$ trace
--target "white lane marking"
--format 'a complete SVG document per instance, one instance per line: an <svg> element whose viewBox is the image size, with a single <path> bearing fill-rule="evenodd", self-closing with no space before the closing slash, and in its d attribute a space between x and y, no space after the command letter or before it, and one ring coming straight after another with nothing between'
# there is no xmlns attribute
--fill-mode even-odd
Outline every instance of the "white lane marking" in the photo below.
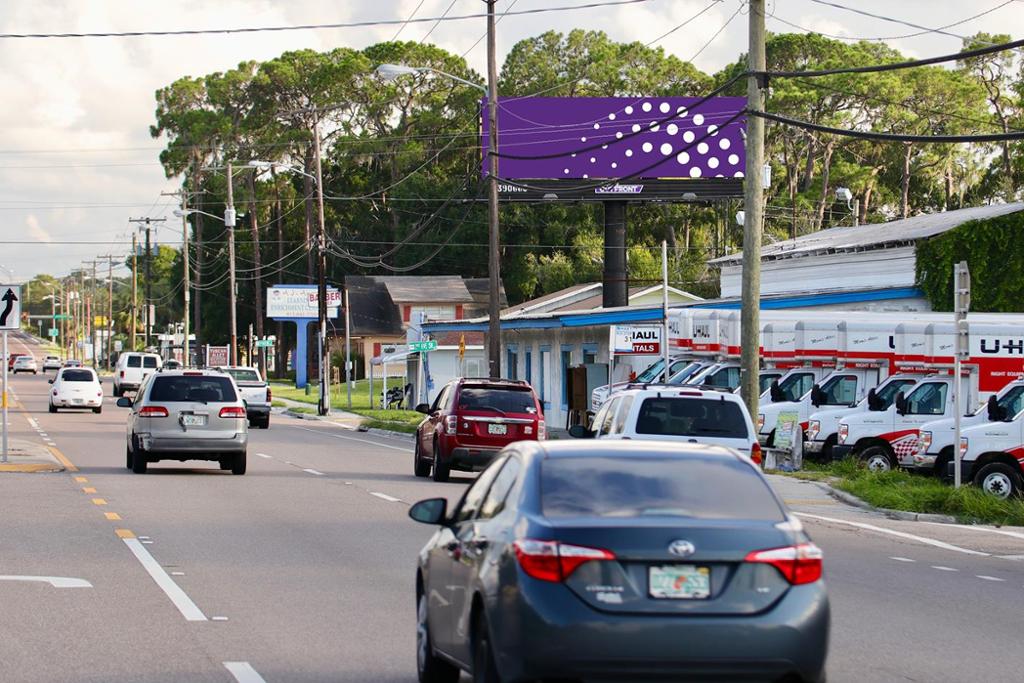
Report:
<svg viewBox="0 0 1024 683"><path fill-rule="evenodd" d="M94 586L88 581L83 579L67 577L38 576L16 575L0 575L0 581L15 581L48 583L55 588L90 588Z"/></svg>
<svg viewBox="0 0 1024 683"><path fill-rule="evenodd" d="M957 569L945 566L937 566L933 565L931 568L941 571L951 572L955 572L959 571Z"/></svg>
<svg viewBox="0 0 1024 683"><path fill-rule="evenodd" d="M176 576L184 576L186 572L178 571L173 571L169 573L171 574L169 575Z"/></svg>
<svg viewBox="0 0 1024 683"><path fill-rule="evenodd" d="M890 559L901 562L909 563L913 563L917 561L909 558L895 556L891 556Z"/></svg>
<svg viewBox="0 0 1024 683"><path fill-rule="evenodd" d="M977 578L988 581L995 582L1003 582L1006 580L1001 578L985 575L976 575Z"/></svg>
<svg viewBox="0 0 1024 683"><path fill-rule="evenodd" d="M213 621L221 621L221 622L230 620L229 619L229 618L225 616L215 616L211 617L212 622Z"/></svg>
<svg viewBox="0 0 1024 683"><path fill-rule="evenodd" d="M984 532L1002 535L1024 540L1024 533L1013 532L1001 529L996 529L983 526L968 525L962 524L950 524L934 522L924 522L927 524L964 529L979 532Z"/></svg>
<svg viewBox="0 0 1024 683"><path fill-rule="evenodd" d="M308 468L304 468L303 471L310 474L320 476L324 476L324 473L313 469Z"/></svg>
<svg viewBox="0 0 1024 683"><path fill-rule="evenodd" d="M199 608L171 578L161 566L143 546L137 538L124 538L124 542L157 584L161 588L176 607L188 621L207 621L207 617Z"/></svg>
<svg viewBox="0 0 1024 683"><path fill-rule="evenodd" d="M256 453L257 456L266 459L271 459L274 457L269 455L261 453Z"/></svg>
<svg viewBox="0 0 1024 683"><path fill-rule="evenodd" d="M377 492L370 492L370 494L381 499L385 500L389 502L401 502L400 498L396 498L383 493Z"/></svg>
<svg viewBox="0 0 1024 683"><path fill-rule="evenodd" d="M933 539L869 524L800 512L792 513L803 518L812 519L841 524L876 532L886 534L932 546L965 554L980 556L992 556L988 553L964 548Z"/></svg>
<svg viewBox="0 0 1024 683"><path fill-rule="evenodd" d="M402 448L370 440L326 432L327 431L291 425L286 425L291 428L316 433L328 437L365 443L371 445L399 451L406 453L412 453L412 447Z"/></svg>
<svg viewBox="0 0 1024 683"><path fill-rule="evenodd" d="M266 683L264 678L247 662L223 662L224 666L232 675L238 683Z"/></svg>

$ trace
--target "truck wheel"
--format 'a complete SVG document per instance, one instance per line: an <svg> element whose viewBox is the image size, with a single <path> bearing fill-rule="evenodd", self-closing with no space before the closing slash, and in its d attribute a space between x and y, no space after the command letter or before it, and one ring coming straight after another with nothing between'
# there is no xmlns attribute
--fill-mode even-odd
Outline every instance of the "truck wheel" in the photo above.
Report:
<svg viewBox="0 0 1024 683"><path fill-rule="evenodd" d="M265 429L269 429L270 423L270 415L266 415L268 416L264 417L260 424L260 428Z"/></svg>
<svg viewBox="0 0 1024 683"><path fill-rule="evenodd" d="M423 460L419 440L417 434L417 440L414 447L414 476L424 478L430 475L431 471L431 462Z"/></svg>
<svg viewBox="0 0 1024 683"><path fill-rule="evenodd" d="M235 454L231 470L233 475L244 475L246 472L246 452Z"/></svg>
<svg viewBox="0 0 1024 683"><path fill-rule="evenodd" d="M997 462L988 464L981 468L974 479L974 483L986 493L1001 499L1007 499L1013 496L1019 496L1023 488L1021 474L1008 464Z"/></svg>
<svg viewBox="0 0 1024 683"><path fill-rule="evenodd" d="M432 469L432 477L433 481L441 483L449 481L450 475L450 465L441 462L441 456L439 443L435 441L434 446Z"/></svg>
<svg viewBox="0 0 1024 683"><path fill-rule="evenodd" d="M868 470L875 472L884 472L893 470L895 465L889 452L883 446L872 446L867 448L862 452L860 457L865 463Z"/></svg>

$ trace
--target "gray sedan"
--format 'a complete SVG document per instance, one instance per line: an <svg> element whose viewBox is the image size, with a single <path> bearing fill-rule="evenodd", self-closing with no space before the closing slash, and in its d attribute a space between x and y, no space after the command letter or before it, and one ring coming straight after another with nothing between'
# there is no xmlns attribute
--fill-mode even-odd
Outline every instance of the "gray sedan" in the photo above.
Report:
<svg viewBox="0 0 1024 683"><path fill-rule="evenodd" d="M822 555L752 463L732 450L718 447L656 443L588 442L521 442L508 446L469 488L449 515L445 498L424 500L409 509L412 519L439 527L420 555L416 574L418 668L420 683L454 683L463 669L471 672L476 683L519 682L553 679L579 681L717 680L824 681L831 612L822 575Z"/></svg>
<svg viewBox="0 0 1024 683"><path fill-rule="evenodd" d="M246 408L231 377L218 371L178 371L155 373L146 378L134 401L126 396L118 399L117 406L132 408L127 424L127 450L126 465L136 473L146 473L148 463L163 460L216 460L222 469L230 469L233 474L243 475L246 470L247 429Z"/></svg>

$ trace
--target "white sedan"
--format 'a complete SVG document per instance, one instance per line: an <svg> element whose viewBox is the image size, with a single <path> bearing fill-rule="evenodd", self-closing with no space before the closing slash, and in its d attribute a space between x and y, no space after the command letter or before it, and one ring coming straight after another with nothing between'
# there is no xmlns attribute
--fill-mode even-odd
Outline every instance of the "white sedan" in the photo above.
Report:
<svg viewBox="0 0 1024 683"><path fill-rule="evenodd" d="M33 356L25 355L21 355L16 358L12 367L13 374L17 374L20 372L30 372L33 374L37 374L38 370L37 362Z"/></svg>
<svg viewBox="0 0 1024 683"><path fill-rule="evenodd" d="M49 401L49 413L56 413L59 408L91 409L95 413L101 413L102 409L103 394L100 381L94 370L90 368L80 368L66 367L61 369L56 378L49 381L52 385Z"/></svg>

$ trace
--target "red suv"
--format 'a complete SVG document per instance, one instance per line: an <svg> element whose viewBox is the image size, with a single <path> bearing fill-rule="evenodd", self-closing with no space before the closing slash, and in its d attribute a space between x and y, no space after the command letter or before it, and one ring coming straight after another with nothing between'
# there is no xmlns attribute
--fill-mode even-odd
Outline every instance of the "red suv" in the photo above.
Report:
<svg viewBox="0 0 1024 683"><path fill-rule="evenodd" d="M500 449L515 441L545 439L545 428L542 407L532 387L525 381L494 379L460 378L448 383L440 392L432 405L420 404L415 409L427 415L417 428L414 455L414 474L419 477L431 475L434 481L443 482L449 480L450 470L479 471L488 465Z"/></svg>

